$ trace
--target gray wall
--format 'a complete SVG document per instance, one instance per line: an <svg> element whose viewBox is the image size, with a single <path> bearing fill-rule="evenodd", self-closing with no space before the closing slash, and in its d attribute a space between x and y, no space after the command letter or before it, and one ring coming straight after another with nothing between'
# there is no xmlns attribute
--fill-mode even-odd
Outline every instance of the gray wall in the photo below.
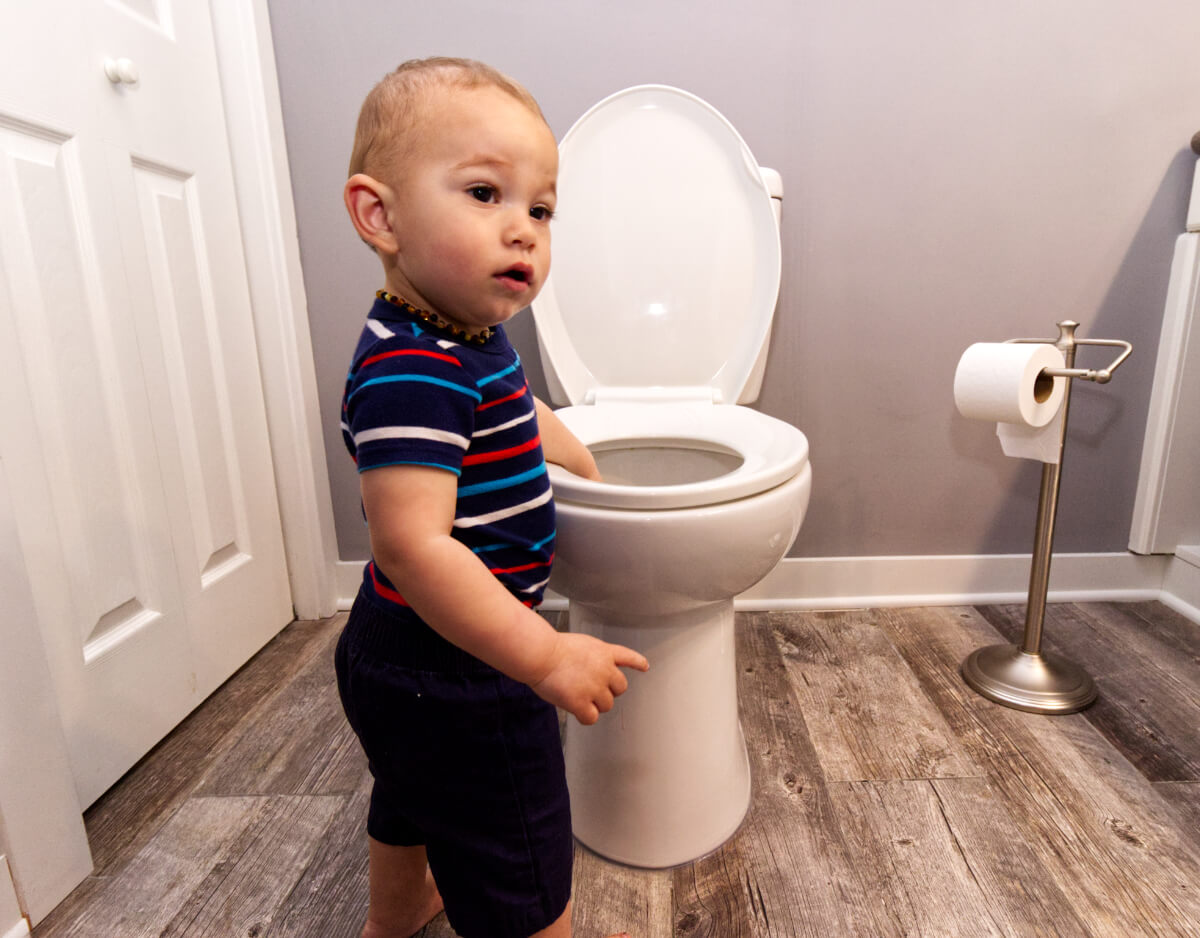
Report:
<svg viewBox="0 0 1200 938"><path fill-rule="evenodd" d="M740 0L543 0L412 3L270 1L341 555L349 560L367 555L355 475L336 432L341 383L372 292L382 283L376 259L353 236L340 197L357 108L371 84L405 58L443 53L480 58L519 78L535 94L559 137L588 106L614 90L642 82L672 83L711 101L740 131L760 161L784 174L784 277L761 409L800 427L810 438L815 478L812 503L793 555L825 556L1018 553L1030 550L1040 464L1003 458L991 426L960 419L952 402L952 378L960 352L973 341L1053 335L1056 319L1080 320L1082 336L1128 338L1136 353L1107 387L1076 383L1056 545L1062 551L1121 551L1127 540L1173 240L1182 229L1193 159L1186 145L1200 124L1199 5L1192 0L955 0ZM509 328L542 394L532 323L526 311ZM1084 351L1080 364L1106 361L1105 351Z"/></svg>

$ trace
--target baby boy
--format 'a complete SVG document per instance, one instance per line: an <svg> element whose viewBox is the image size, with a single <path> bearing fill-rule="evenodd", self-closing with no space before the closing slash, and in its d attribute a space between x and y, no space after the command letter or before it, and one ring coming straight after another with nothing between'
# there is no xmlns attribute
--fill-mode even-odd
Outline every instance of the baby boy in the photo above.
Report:
<svg viewBox="0 0 1200 938"><path fill-rule="evenodd" d="M362 938L407 938L443 908L461 938L563 938L570 935L570 892L573 843L555 706L590 725L628 688L622 668L647 669L642 654L586 636L555 631L537 612L554 553L554 506L545 461L585 476L599 477L591 454L529 390L517 355L501 325L533 300L546 280L550 261L550 229L556 201L557 147L537 104L523 87L486 65L456 58L407 62L372 89L361 110L344 199L354 227L383 263L384 279L356 350L343 401L343 435L357 466L372 555L336 654L339 687L348 719L362 742L374 779L369 811L370 903Z"/></svg>

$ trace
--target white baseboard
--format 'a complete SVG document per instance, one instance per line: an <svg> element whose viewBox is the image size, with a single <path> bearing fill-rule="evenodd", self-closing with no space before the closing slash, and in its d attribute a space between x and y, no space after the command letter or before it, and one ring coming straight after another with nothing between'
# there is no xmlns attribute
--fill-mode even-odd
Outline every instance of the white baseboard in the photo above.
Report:
<svg viewBox="0 0 1200 938"><path fill-rule="evenodd" d="M339 611L349 610L358 591L362 581L365 560L357 560L355 561L339 561L336 566L337 607Z"/></svg>
<svg viewBox="0 0 1200 938"><path fill-rule="evenodd" d="M1200 567L1200 545L1177 545L1175 552L1175 556L1180 560L1185 561L1195 567Z"/></svg>
<svg viewBox="0 0 1200 938"><path fill-rule="evenodd" d="M786 558L768 577L734 601L740 610L825 609L1024 602L1028 596L1031 556L1027 554L1008 555L944 555L834 558ZM1128 601L1158 599L1168 558L1123 553L1058 554L1052 558L1048 599L1055 602L1082 601Z"/></svg>
<svg viewBox="0 0 1200 938"><path fill-rule="evenodd" d="M1161 602L1195 622L1200 623L1200 547L1181 547L1169 561L1165 574Z"/></svg>
<svg viewBox="0 0 1200 938"><path fill-rule="evenodd" d="M734 600L737 609L747 611L783 609L826 609L1023 602L1027 597L1031 558L1026 555L950 555L831 558L786 558L763 581ZM1182 562L1163 555L1146 556L1124 553L1055 554L1051 566L1049 600L1054 602L1163 600L1164 581L1169 565ZM349 609L361 580L362 561L338 563L339 609ZM543 608L550 611L566 609L566 599L549 591Z"/></svg>
<svg viewBox="0 0 1200 938"><path fill-rule="evenodd" d="M6 855L0 852L0 929L3 929L0 938L26 938L30 933L28 922L22 915L13 885Z"/></svg>
<svg viewBox="0 0 1200 938"><path fill-rule="evenodd" d="M10 927L0 938L26 938L31 934L27 922L24 918L20 918L17 922Z"/></svg>

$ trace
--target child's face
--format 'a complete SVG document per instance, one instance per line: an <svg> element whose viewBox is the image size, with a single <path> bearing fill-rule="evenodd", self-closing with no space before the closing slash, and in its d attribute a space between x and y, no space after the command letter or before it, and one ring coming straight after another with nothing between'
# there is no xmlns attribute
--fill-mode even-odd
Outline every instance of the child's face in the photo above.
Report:
<svg viewBox="0 0 1200 938"><path fill-rule="evenodd" d="M471 89L437 89L426 104L419 131L421 138L408 158L389 174L394 183L388 212L399 247L387 277L389 290L472 333L505 321L532 302L546 280L550 262L550 218L555 207L558 154L554 138L546 124L517 100L498 88L487 86Z"/></svg>

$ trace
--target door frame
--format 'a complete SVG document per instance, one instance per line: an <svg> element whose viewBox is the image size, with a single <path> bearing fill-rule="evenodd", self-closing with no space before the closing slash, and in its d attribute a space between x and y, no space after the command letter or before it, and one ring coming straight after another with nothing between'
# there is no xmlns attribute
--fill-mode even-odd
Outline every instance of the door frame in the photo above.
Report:
<svg viewBox="0 0 1200 938"><path fill-rule="evenodd" d="M291 592L297 618L322 618L337 610L336 567L338 553L307 308L267 0L212 0L212 17L244 247Z"/></svg>
<svg viewBox="0 0 1200 938"><path fill-rule="evenodd" d="M1185 231L1176 240L1158 350L1129 543L1130 551L1143 554L1176 554L1181 539L1200 525L1200 509L1190 495L1194 468L1187 463L1200 446L1200 423L1196 419L1198 403L1184 392L1185 385L1194 388L1200 376L1200 167L1197 159Z"/></svg>
<svg viewBox="0 0 1200 938"><path fill-rule="evenodd" d="M337 609L336 575L337 549L331 496L320 424L316 377L302 276L267 0L211 0L213 26L239 211L293 608L298 619L331 616ZM41 637L24 568L6 564L12 584L6 584L5 597L29 595L30 603L0 610L0 634L10 666L0 673L0 741L21 740L20 758L0 760L0 854L7 855L22 911L35 925L91 872L92 864ZM29 676L46 675L40 683Z"/></svg>

